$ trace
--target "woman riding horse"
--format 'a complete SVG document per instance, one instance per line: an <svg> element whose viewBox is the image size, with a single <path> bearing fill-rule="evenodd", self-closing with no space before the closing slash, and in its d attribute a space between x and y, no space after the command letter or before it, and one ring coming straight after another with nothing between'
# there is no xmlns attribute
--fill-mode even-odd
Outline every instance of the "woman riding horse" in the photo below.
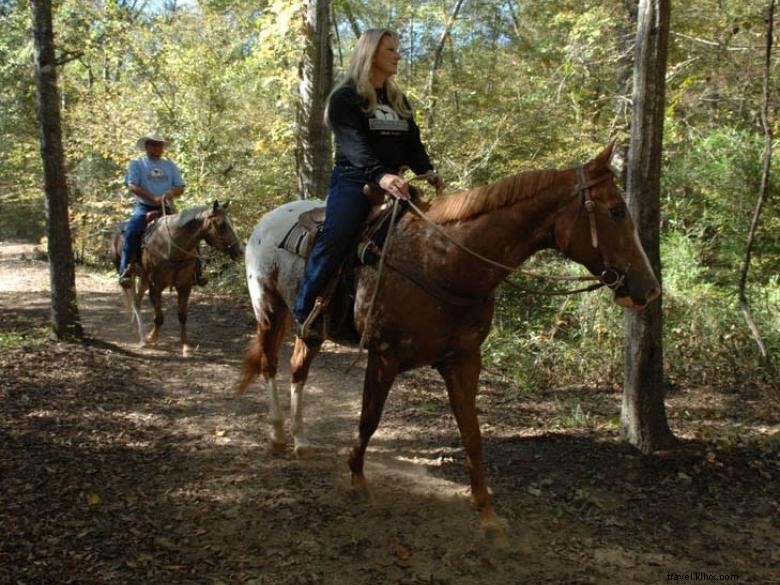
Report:
<svg viewBox="0 0 780 585"><path fill-rule="evenodd" d="M392 80L400 60L398 35L387 29L371 29L364 32L357 42L346 79L332 91L328 101L327 118L335 139L335 166L330 179L325 224L314 244L293 310L296 334L312 347L322 343L321 318L312 312L317 297L334 275L346 256L371 208L371 204L364 193L366 183L378 183L381 188L399 198L409 198L409 185L399 174L402 168L408 167L418 174L427 173L428 181L440 191L443 186L441 178L435 173L424 147L408 100Z"/></svg>

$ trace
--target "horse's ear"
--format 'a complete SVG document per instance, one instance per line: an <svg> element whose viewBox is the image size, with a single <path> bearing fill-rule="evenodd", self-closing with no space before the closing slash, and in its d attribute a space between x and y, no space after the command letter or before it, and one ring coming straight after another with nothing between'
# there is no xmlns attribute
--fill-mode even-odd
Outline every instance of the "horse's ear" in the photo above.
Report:
<svg viewBox="0 0 780 585"><path fill-rule="evenodd" d="M219 204L218 200L215 200L213 204L212 211L212 212L216 212L218 209L219 208Z"/></svg>
<svg viewBox="0 0 780 585"><path fill-rule="evenodd" d="M606 168L608 167L614 152L615 142L613 139L587 166L594 171L597 169Z"/></svg>
<svg viewBox="0 0 780 585"><path fill-rule="evenodd" d="M596 159L599 163L603 165L607 165L612 157L614 150L615 144L615 140L613 140L597 155Z"/></svg>
<svg viewBox="0 0 780 585"><path fill-rule="evenodd" d="M231 201L229 200L228 200L224 203L223 207L224 211L225 209L226 211L229 206Z"/></svg>

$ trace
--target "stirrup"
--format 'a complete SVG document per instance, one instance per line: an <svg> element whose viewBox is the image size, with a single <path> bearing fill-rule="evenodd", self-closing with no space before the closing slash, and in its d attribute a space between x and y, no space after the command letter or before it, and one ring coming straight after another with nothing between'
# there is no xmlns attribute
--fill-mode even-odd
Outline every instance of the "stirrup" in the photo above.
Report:
<svg viewBox="0 0 780 585"><path fill-rule="evenodd" d="M131 270L128 266L119 276L118 281L121 287L127 289L132 286L132 279Z"/></svg>
<svg viewBox="0 0 780 585"><path fill-rule="evenodd" d="M324 340L324 323L321 315L325 305L322 297L318 297L315 302L314 306L305 320L301 323L296 318L295 323L295 334L301 338L308 347L314 347L320 345Z"/></svg>

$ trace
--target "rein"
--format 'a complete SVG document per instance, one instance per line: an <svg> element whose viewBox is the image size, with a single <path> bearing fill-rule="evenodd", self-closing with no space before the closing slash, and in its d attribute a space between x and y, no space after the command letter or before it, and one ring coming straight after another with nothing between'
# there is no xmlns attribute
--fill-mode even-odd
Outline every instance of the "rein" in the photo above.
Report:
<svg viewBox="0 0 780 585"><path fill-rule="evenodd" d="M557 280L574 280L578 281L595 280L600 282L579 289L563 291L531 290L524 289L508 279L509 274L515 272L516 268L493 260L480 254L454 239L439 225L434 222L409 198L406 203L439 234L465 252L486 263L507 271L504 281L511 286L528 294L551 295L566 295L592 291L607 286L613 290L622 284L624 277L613 270L607 268L600 277L592 276L568 277L545 277ZM361 358L365 350L365 345L370 333L375 303L380 286L388 250L393 236L400 200L396 196L389 225L387 239L382 247L375 286L367 311L365 326L358 347L358 353L347 370L351 370ZM450 293L436 283L426 280L420 275L400 267L388 261L387 265L406 277L431 295L460 306L465 306L486 300L456 296ZM598 247L597 228L594 215L595 205L589 194L590 187L606 180L606 176L588 181L583 166L577 166L578 182L571 194L570 199L583 193L583 205L588 213L590 220L591 241L595 249ZM427 175L417 175L410 180L427 180ZM615 279L609 283L607 277L608 271L615 275ZM543 276L525 272L538 277Z"/></svg>
<svg viewBox="0 0 780 585"><path fill-rule="evenodd" d="M170 226L170 221L166 220L166 218L175 214L167 214L165 208L163 205L162 217L165 221L165 226L168 237L168 252L167 257L155 252L148 248L151 253L161 259L175 264L187 261L190 258L197 259L200 257L198 253L183 248L174 242ZM187 258L179 260L171 260L172 248L174 248L178 251L183 253ZM225 246L228 251L239 245L237 238L236 239L234 234L233 240ZM226 216L225 220L230 224L229 220Z"/></svg>
<svg viewBox="0 0 780 585"><path fill-rule="evenodd" d="M527 294L552 295L565 295L596 290L604 286L614 290L622 284L625 277L619 274L614 269L606 268L600 276L581 276L557 277L524 271L520 271L530 276L552 280L581 281L599 281L593 285L573 290L557 291L525 289L516 284L508 279L508 273L504 281L515 289L520 290ZM598 237L595 216L595 204L591 198L589 191L591 187L605 181L608 175L588 180L583 166L577 166L577 183L569 197L573 198L583 193L583 206L588 213L591 239L594 248L598 248ZM412 200L406 201L420 218L427 222L438 233L457 247L483 262L507 271L509 273L516 272L516 268L488 258L476 252L453 238L442 227L431 220L426 215ZM427 175L417 175L410 180L421 180L426 179ZM605 258L603 263L608 266Z"/></svg>
<svg viewBox="0 0 780 585"><path fill-rule="evenodd" d="M393 237L395 224L398 212L400 200L397 197L394 202L392 213L389 224L388 233L387 237L382 247L377 273L377 278L375 286L368 308L366 316L366 322L359 343L357 355L351 364L347 369L347 372L353 368L361 358L364 351L366 342L369 336L371 326L373 325L372 320L375 303L380 287L386 255Z"/></svg>
<svg viewBox="0 0 780 585"><path fill-rule="evenodd" d="M193 258L198 258L197 254L183 248L174 242L170 227L170 221L167 220L168 215L166 212L166 206L162 205L162 219L165 220L165 225L168 236L168 256L161 259L171 262L181 262L185 260L176 261L172 260L171 261L172 247L185 254L185 256L189 256Z"/></svg>

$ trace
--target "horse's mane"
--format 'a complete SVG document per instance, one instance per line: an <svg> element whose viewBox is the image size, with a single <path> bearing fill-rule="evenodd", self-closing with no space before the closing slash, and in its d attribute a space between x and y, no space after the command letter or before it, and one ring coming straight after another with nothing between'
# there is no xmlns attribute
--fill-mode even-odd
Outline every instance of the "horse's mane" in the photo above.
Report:
<svg viewBox="0 0 780 585"><path fill-rule="evenodd" d="M521 200L532 197L541 190L547 187L561 174L557 171L551 170L533 170L514 175L494 183L457 194L435 199L431 202L426 214L428 218L437 223L468 219L498 209L511 205Z"/></svg>
<svg viewBox="0 0 780 585"><path fill-rule="evenodd" d="M201 206L197 207L186 209L171 216L170 220L173 226L184 226L197 219L210 206Z"/></svg>

